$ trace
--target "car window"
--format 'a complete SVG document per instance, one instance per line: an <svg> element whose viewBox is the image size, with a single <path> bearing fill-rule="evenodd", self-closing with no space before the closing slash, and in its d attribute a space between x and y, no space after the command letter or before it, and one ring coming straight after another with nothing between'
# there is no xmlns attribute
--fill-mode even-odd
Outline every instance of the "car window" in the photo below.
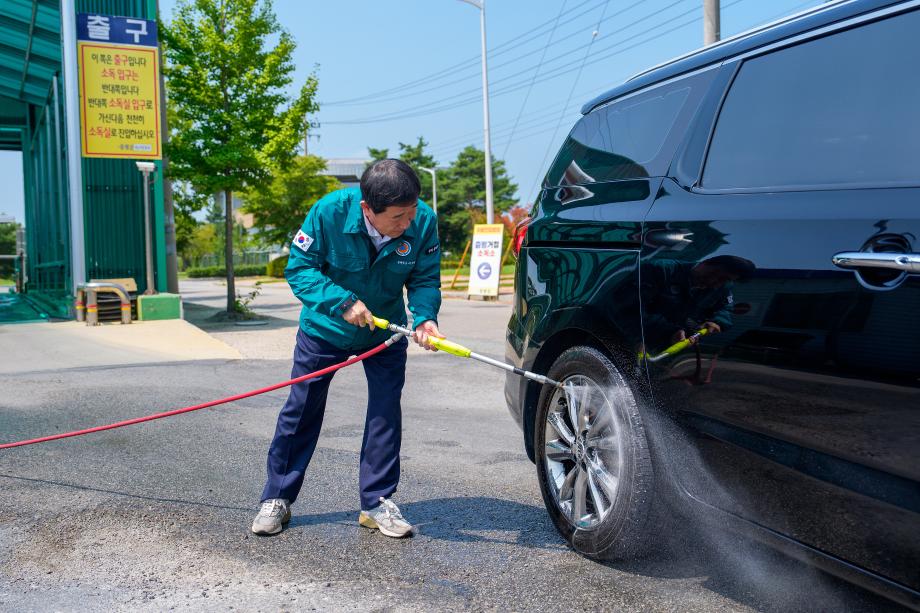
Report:
<svg viewBox="0 0 920 613"><path fill-rule="evenodd" d="M579 120L566 140L545 180L544 186L580 184L664 175L687 125L715 71L707 71L627 96L592 111Z"/></svg>
<svg viewBox="0 0 920 613"><path fill-rule="evenodd" d="M706 189L767 188L920 181L920 83L915 66L920 54L920 10L807 42L744 62L726 98L714 132L701 184Z"/></svg>

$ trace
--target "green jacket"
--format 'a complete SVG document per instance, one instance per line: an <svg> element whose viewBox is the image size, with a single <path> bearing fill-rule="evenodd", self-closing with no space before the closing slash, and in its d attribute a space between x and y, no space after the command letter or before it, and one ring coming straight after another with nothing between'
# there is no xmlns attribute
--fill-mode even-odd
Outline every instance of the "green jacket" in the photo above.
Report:
<svg viewBox="0 0 920 613"><path fill-rule="evenodd" d="M440 257L436 215L426 204L419 200L416 217L402 236L385 244L372 262L370 242L360 204L360 188L347 188L328 194L314 204L292 243L285 275L294 294L303 304L300 317L300 327L306 333L344 349L367 348L385 341L392 333L353 325L343 320L342 315L356 300L362 300L374 315L405 326L407 322L403 288L407 289L409 309L413 316L413 328L429 320L436 321L441 302L440 285Z"/></svg>

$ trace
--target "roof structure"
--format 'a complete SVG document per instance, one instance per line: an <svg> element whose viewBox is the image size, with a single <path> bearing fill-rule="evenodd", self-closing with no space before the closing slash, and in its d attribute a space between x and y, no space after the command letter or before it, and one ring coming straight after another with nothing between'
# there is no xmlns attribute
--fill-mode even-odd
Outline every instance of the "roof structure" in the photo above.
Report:
<svg viewBox="0 0 920 613"><path fill-rule="evenodd" d="M25 126L29 104L40 106L45 105L54 76L61 68L60 14L59 3L55 0L3 0L0 4L0 149L21 149L22 130Z"/></svg>

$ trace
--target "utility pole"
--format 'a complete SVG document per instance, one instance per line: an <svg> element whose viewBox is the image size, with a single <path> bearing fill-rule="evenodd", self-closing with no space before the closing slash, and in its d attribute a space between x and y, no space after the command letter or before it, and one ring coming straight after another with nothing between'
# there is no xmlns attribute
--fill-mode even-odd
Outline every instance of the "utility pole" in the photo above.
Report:
<svg viewBox="0 0 920 613"><path fill-rule="evenodd" d="M720 0L703 0L704 8L704 45L710 45L720 40Z"/></svg>
<svg viewBox="0 0 920 613"><path fill-rule="evenodd" d="M494 223L493 185L490 130L488 80L485 5L485 0L459 0L476 7L480 10L481 18L481 49L483 104L485 164L486 213L488 225Z"/></svg>
<svg viewBox="0 0 920 613"><path fill-rule="evenodd" d="M172 182L167 176L168 162L168 156L164 155L161 163L164 198L164 218L166 265L167 291L171 293L179 294L178 277L178 257L176 243L176 236L175 213ZM159 81L162 143L166 143L169 137L164 72L164 57L162 46L159 46ZM156 15L160 15L159 0L156 3Z"/></svg>

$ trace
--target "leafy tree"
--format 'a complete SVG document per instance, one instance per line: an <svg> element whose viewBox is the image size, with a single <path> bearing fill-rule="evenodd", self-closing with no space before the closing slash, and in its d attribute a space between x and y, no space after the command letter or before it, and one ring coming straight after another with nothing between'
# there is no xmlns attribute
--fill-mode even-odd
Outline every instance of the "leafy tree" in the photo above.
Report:
<svg viewBox="0 0 920 613"><path fill-rule="evenodd" d="M432 202L432 182L431 175L427 172L421 170L421 168L435 168L437 164L434 157L425 150L429 143L420 136L416 144L399 143L400 153L399 159L405 162L413 168L419 176L421 184L420 198L430 205Z"/></svg>
<svg viewBox="0 0 920 613"><path fill-rule="evenodd" d="M456 159L442 174L442 181L439 185L439 230L443 247L451 251L462 251L466 241L470 238L474 223L485 223L485 152L469 145L459 153ZM493 193L495 214L500 215L517 204L513 197L517 188L508 175L503 161L493 159Z"/></svg>
<svg viewBox="0 0 920 613"><path fill-rule="evenodd" d="M288 169L279 169L274 175L271 183L263 187L249 189L242 194L245 212L252 213L259 238L267 244L280 245L289 243L313 203L327 193L341 187L339 183L334 177L317 174L326 168L325 160L317 156L310 155L298 157Z"/></svg>
<svg viewBox="0 0 920 613"><path fill-rule="evenodd" d="M227 311L233 314L236 299L232 264L233 244L232 194L245 188L267 184L273 167L287 167L301 138L304 117L318 109L315 99L317 80L311 75L292 99L284 92L292 85L294 39L279 24L273 12L271 0L180 0L171 23L160 25L165 50L167 86L172 115L178 120L170 125L171 134L167 149L171 177L188 182L198 194L224 193L227 210L225 214L225 257L227 264Z"/></svg>
<svg viewBox="0 0 920 613"><path fill-rule="evenodd" d="M16 235L17 231L20 226L18 223L0 223L0 255L19 255L16 251ZM14 264L13 260L5 260L0 260L0 277L5 278L13 277Z"/></svg>
<svg viewBox="0 0 920 613"><path fill-rule="evenodd" d="M209 198L195 193L189 184L184 182L173 182L173 197L176 233L176 244L177 252L184 257L187 248L192 235L200 224L193 214L209 205Z"/></svg>
<svg viewBox="0 0 920 613"><path fill-rule="evenodd" d="M183 259L187 262L197 264L203 256L214 254L219 249L222 241L218 233L219 224L205 223L196 226L189 236L183 252Z"/></svg>
<svg viewBox="0 0 920 613"><path fill-rule="evenodd" d="M499 215L498 221L503 224L508 235L513 237L513 233L518 224L530 214L530 208L518 205L515 206Z"/></svg>
<svg viewBox="0 0 920 613"><path fill-rule="evenodd" d="M385 159L389 157L389 148L378 148L368 147L368 156L372 159L368 162L368 166L379 160Z"/></svg>
<svg viewBox="0 0 920 613"><path fill-rule="evenodd" d="M420 198L427 203L432 204L432 182L430 174L419 169L424 168L435 168L437 164L433 156L424 151L429 144L421 135L415 144L399 143L400 154L399 159L410 165L419 176L421 184ZM388 148L378 148L368 147L368 154L371 159L368 165L380 160L390 157Z"/></svg>

